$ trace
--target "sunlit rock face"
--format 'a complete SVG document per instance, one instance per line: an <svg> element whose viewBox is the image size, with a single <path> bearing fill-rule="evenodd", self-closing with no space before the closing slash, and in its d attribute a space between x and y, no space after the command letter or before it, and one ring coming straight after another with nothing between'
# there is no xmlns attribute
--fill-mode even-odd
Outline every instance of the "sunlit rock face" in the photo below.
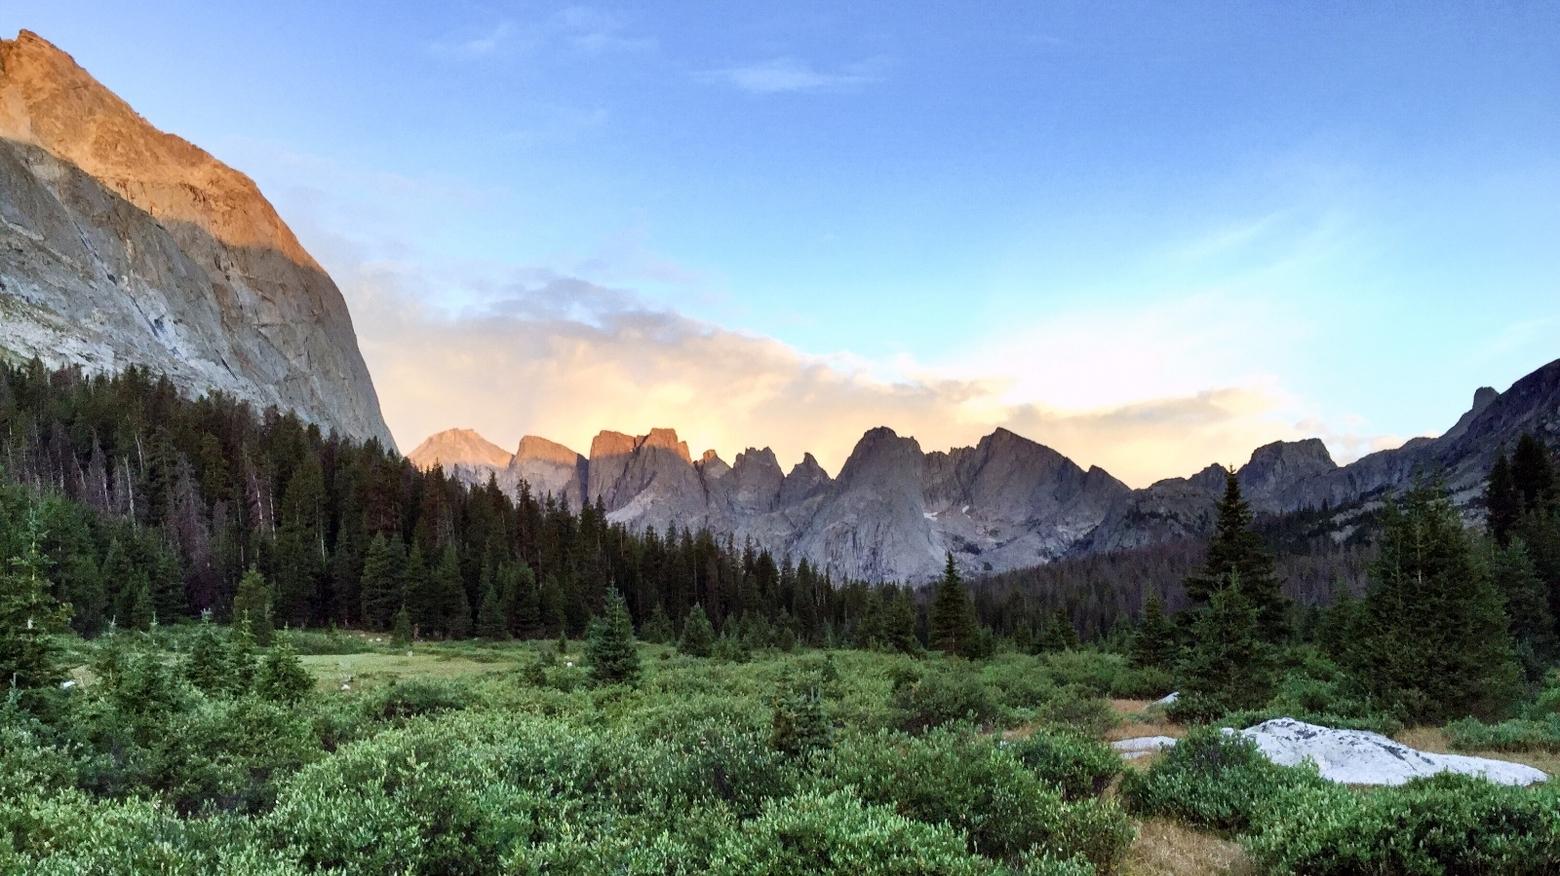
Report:
<svg viewBox="0 0 1560 876"><path fill-rule="evenodd" d="M50 43L25 30L14 40L0 42L0 352L12 357L38 357L51 367L72 364L100 373L140 364L163 373L190 395L218 390L261 407L278 406L332 431L393 446L342 295L249 179L181 138L160 132Z"/></svg>
<svg viewBox="0 0 1560 876"><path fill-rule="evenodd" d="M881 426L866 432L834 479L808 453L786 473L771 449L747 448L729 466L710 450L694 461L673 429L656 429L641 437L604 431L593 440L588 459L563 446L528 437L513 460L501 467L491 444L459 435L441 440L448 470L450 448L470 448L457 473L466 480L483 481L495 470L506 489L517 490L522 479L536 492L603 504L610 519L640 528L701 527L755 544L842 577L881 581L925 582L939 575L948 552L967 575L1045 564L1062 557L1113 551L1205 536L1212 530L1217 502L1226 487L1226 470L1218 465L1134 491L1098 467L1085 470L1050 448L1001 428L971 447L925 453L916 441ZM1319 512L1317 525L1342 539L1360 511L1427 477L1440 478L1473 521L1484 477L1495 455L1527 431L1560 446L1560 360L1521 379L1503 394L1481 388L1470 411L1439 439L1422 438L1339 467L1319 439L1270 443L1255 450L1236 476L1255 513Z"/></svg>

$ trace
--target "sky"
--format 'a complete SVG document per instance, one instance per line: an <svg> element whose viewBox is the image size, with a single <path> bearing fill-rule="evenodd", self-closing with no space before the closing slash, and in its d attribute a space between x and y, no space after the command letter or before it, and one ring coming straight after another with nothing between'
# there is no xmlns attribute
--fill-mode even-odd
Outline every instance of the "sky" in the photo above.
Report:
<svg viewBox="0 0 1560 876"><path fill-rule="evenodd" d="M587 451L596 431L675 427L697 452L771 445L787 468L809 450L834 473L865 429L886 424L931 450L969 444L1002 425L1139 486L1217 463L1238 464L1264 442L1319 435L1340 462L1451 426L1481 384L1501 388L1560 354L1560 4L861 3L568 5L510 2L413 4L4 1L0 31L36 30L150 119L249 174L343 289L390 428L404 451L443 427L472 427L508 449L529 432Z"/></svg>

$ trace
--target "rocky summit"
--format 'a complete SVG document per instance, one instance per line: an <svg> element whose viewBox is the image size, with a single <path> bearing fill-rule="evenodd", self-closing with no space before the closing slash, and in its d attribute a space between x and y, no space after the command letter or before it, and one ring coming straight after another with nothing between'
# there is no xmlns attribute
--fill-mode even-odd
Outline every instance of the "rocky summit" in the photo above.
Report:
<svg viewBox="0 0 1560 876"><path fill-rule="evenodd" d="M1100 468L1083 469L1060 453L1002 428L970 447L926 453L915 440L880 426L865 433L834 479L808 454L787 472L770 448L747 448L729 465L711 449L695 459L673 429L657 428L642 436L603 431L593 440L588 457L547 440L528 435L512 455L468 430L452 430L433 437L411 455L425 468L436 461L467 482L484 482L491 476L512 493L523 483L571 502L601 500L611 519L639 528L703 526L815 564L839 577L923 582L938 574L948 551L966 573L1005 571L1081 554L1102 553L1206 535L1211 530L1216 502L1224 488L1225 470L1219 464L1134 491ZM1441 478L1464 508L1474 508L1493 457L1527 431L1560 445L1560 360L1521 379L1504 393L1481 387L1467 413L1439 438L1422 438L1339 467L1320 439L1273 443L1257 448L1236 473L1244 494L1258 513L1274 514L1331 509L1335 533L1346 536L1359 509L1424 477Z"/></svg>
<svg viewBox="0 0 1560 876"><path fill-rule="evenodd" d="M192 396L218 390L262 407L276 406L346 436L378 440L393 447L341 293L248 178L177 136L160 132L52 44L24 30L14 40L0 41L0 354L15 358L40 357L48 366L77 365L90 372L108 372L134 365L155 369Z"/></svg>

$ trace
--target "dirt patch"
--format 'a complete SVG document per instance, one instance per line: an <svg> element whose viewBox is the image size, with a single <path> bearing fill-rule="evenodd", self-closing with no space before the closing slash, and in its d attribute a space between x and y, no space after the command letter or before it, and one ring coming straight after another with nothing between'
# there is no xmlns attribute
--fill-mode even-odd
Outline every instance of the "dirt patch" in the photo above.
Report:
<svg viewBox="0 0 1560 876"><path fill-rule="evenodd" d="M1209 833L1194 829L1170 819L1153 818L1140 822L1138 834L1128 854L1123 872L1135 876L1178 876L1194 874L1237 874L1244 876L1255 872L1250 860L1237 842Z"/></svg>

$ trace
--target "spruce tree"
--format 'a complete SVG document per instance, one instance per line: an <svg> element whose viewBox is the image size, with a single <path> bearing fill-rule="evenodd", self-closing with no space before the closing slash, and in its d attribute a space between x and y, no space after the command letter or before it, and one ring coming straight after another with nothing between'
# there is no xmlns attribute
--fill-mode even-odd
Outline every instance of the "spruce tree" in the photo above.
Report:
<svg viewBox="0 0 1560 876"><path fill-rule="evenodd" d="M1251 527L1253 516L1242 495L1235 472L1230 468L1226 473L1225 491L1218 506L1215 529L1203 569L1185 581L1186 593L1194 608L1199 609L1208 604L1213 593L1224 587L1232 574L1239 575L1243 597L1258 613L1259 633L1266 642L1279 642L1288 636L1288 601L1283 595L1275 573L1272 559Z"/></svg>
<svg viewBox="0 0 1560 876"><path fill-rule="evenodd" d="M805 682L786 680L782 684L773 706L769 744L771 748L789 756L804 759L819 751L826 750L830 745L831 728L823 706L819 683L815 680Z"/></svg>
<svg viewBox="0 0 1560 876"><path fill-rule="evenodd" d="M490 580L483 594L477 615L475 630L476 635L484 639L499 640L508 638L508 633L504 618L500 596L495 582Z"/></svg>
<svg viewBox="0 0 1560 876"><path fill-rule="evenodd" d="M700 604L695 604L685 619L678 645L679 652L690 656L703 657L711 656L715 638L715 633L707 615Z"/></svg>
<svg viewBox="0 0 1560 876"><path fill-rule="evenodd" d="M304 667L296 652L285 637L280 637L263 660L255 681L255 692L265 699L284 704L294 704L302 700L314 687L314 680Z"/></svg>
<svg viewBox="0 0 1560 876"><path fill-rule="evenodd" d="M233 626L247 629L257 644L263 647L271 642L273 631L270 587L262 574L252 566L240 580L233 602Z"/></svg>
<svg viewBox="0 0 1560 876"><path fill-rule="evenodd" d="M372 629L383 630L388 628L404 608L403 571L405 560L400 538L390 539L380 532L372 538L366 551L360 582L362 616L365 624Z"/></svg>
<svg viewBox="0 0 1560 876"><path fill-rule="evenodd" d="M50 686L64 676L49 635L64 627L70 610L52 597L53 586L46 575L46 559L38 548L42 534L36 509L29 511L27 527L20 550L8 559L0 575L0 687L23 689Z"/></svg>
<svg viewBox="0 0 1560 876"><path fill-rule="evenodd" d="M1520 675L1499 590L1478 566L1462 524L1447 498L1440 491L1420 488L1385 509L1377 559L1372 570L1372 589L1366 598L1357 641L1349 650L1353 670L1370 691L1412 720L1437 723L1464 716L1493 717L1505 711L1520 690Z"/></svg>
<svg viewBox="0 0 1560 876"><path fill-rule="evenodd" d="M968 656L977 649L977 626L971 602L949 551L946 556L945 572L936 587L929 616L929 643L932 648L948 653Z"/></svg>
<svg viewBox="0 0 1560 876"><path fill-rule="evenodd" d="M1522 500L1506 454L1503 450L1497 457L1488 476L1484 498L1486 509L1486 520L1488 531L1500 546L1509 545L1512 532L1522 516Z"/></svg>
<svg viewBox="0 0 1560 876"><path fill-rule="evenodd" d="M120 593L120 607L116 614L125 629L148 631L156 621L156 614L149 577L143 568L134 570Z"/></svg>
<svg viewBox="0 0 1560 876"><path fill-rule="evenodd" d="M390 637L392 645L399 647L405 647L411 645L414 637L413 627L410 613L403 605L395 614Z"/></svg>
<svg viewBox="0 0 1560 876"><path fill-rule="evenodd" d="M586 655L592 676L598 684L635 684L640 676L639 656L636 648L633 625L625 601L615 589L608 594L604 615L593 626L591 636L586 649Z"/></svg>
<svg viewBox="0 0 1560 876"><path fill-rule="evenodd" d="M1163 613L1163 604L1157 592L1150 594L1145 604L1142 619L1135 632L1132 641L1130 658L1132 665L1141 668L1170 669L1174 665L1177 648L1175 629Z"/></svg>
<svg viewBox="0 0 1560 876"><path fill-rule="evenodd" d="M892 651L905 654L914 654L920 650L920 644L916 637L916 609L909 592L901 588L895 588L893 593L888 599L883 611L882 620L882 631L884 644Z"/></svg>
<svg viewBox="0 0 1560 876"><path fill-rule="evenodd" d="M1192 642L1185 655L1180 670L1182 680L1181 693L1186 705L1210 718L1228 711L1256 707L1267 700L1272 688L1273 656L1271 645L1263 639L1259 611L1247 598L1238 573L1231 573L1225 586L1213 592L1206 610L1198 615L1193 625Z"/></svg>
<svg viewBox="0 0 1560 876"><path fill-rule="evenodd" d="M1560 654L1557 642L1554 617L1551 613L1547 589L1528 554L1525 543L1519 539L1514 539L1505 547L1493 546L1489 560L1489 574L1503 597L1505 612L1516 655L1529 683L1539 683Z"/></svg>
<svg viewBox="0 0 1560 876"><path fill-rule="evenodd" d="M230 690L233 685L232 673L227 646L218 635L215 626L209 622L203 622L200 627L183 662L183 675L194 687L210 697Z"/></svg>
<svg viewBox="0 0 1560 876"><path fill-rule="evenodd" d="M1539 440L1530 433L1524 433L1519 439L1513 454L1511 468L1514 485L1520 497L1525 511L1532 511L1547 507L1556 497L1556 476L1549 452Z"/></svg>
<svg viewBox="0 0 1560 876"><path fill-rule="evenodd" d="M676 636L672 623L661 604L657 602L649 618L642 627L642 637L645 641L660 644L669 644Z"/></svg>

